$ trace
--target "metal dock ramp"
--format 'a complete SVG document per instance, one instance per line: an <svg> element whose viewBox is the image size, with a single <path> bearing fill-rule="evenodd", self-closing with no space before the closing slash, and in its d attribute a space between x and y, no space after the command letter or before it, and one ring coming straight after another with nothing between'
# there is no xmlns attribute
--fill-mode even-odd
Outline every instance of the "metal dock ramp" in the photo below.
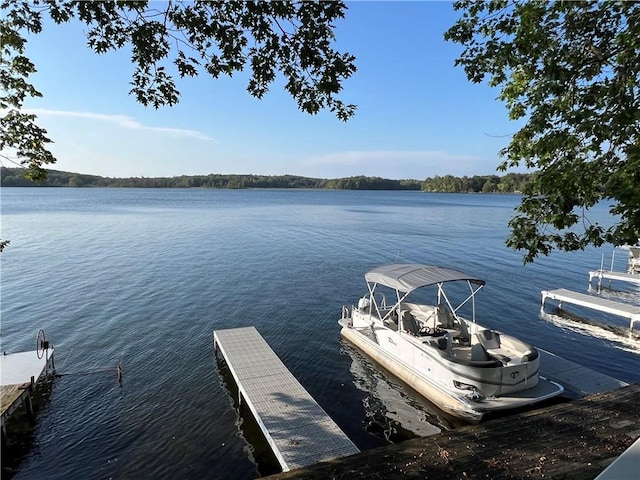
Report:
<svg viewBox="0 0 640 480"><path fill-rule="evenodd" d="M358 449L340 429L288 370L254 327L247 327L214 331L214 349L219 348L225 359L238 387L241 400L247 404L284 471L311 465L319 462L359 453Z"/></svg>
<svg viewBox="0 0 640 480"><path fill-rule="evenodd" d="M633 305L614 301L586 294L576 292L565 289L558 289L550 291L542 291L542 308L544 309L545 303L548 298L559 301L559 307L561 308L562 302L568 303L627 318L630 320L630 330L633 331L634 323L640 321L640 306Z"/></svg>

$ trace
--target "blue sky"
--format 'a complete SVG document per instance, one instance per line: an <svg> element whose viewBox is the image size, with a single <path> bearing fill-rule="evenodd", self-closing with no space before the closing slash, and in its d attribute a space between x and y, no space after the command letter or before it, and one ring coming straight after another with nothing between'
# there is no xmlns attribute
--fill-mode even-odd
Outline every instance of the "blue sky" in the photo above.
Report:
<svg viewBox="0 0 640 480"><path fill-rule="evenodd" d="M39 69L31 79L44 98L26 100L25 108L34 112L55 143L51 148L58 161L54 169L114 177L143 176L147 177L210 174L291 174L311 177L334 178L359 175L416 179L449 174L458 175L494 174L500 161L497 152L507 144L517 125L509 121L504 105L496 99L498 90L468 82L462 69L453 65L461 47L443 41L443 33L459 17L448 2L350 2L346 18L337 24L336 39L339 50L355 54L358 71L344 85L341 100L359 105L356 115L347 124L340 121L328 111L312 116L299 111L294 100L282 89L283 81L278 78L262 101L246 93L247 74L215 80L206 76L177 80L182 99L178 105L157 110L139 105L129 93L133 69L128 50L98 55L87 48L83 25L73 22L62 26L46 25L41 34L30 37L26 52Z"/></svg>

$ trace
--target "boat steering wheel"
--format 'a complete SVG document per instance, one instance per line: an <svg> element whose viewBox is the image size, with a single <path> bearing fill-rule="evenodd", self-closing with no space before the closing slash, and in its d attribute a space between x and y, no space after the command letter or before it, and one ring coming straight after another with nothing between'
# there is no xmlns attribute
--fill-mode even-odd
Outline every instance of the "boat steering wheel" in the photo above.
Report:
<svg viewBox="0 0 640 480"><path fill-rule="evenodd" d="M418 333L421 334L431 335L432 331L431 327L427 326L424 326L420 328Z"/></svg>

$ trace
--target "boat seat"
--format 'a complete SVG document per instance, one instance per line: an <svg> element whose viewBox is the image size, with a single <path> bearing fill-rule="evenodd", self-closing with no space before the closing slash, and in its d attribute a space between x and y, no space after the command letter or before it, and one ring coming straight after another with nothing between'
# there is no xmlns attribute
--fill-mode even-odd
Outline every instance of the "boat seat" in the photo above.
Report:
<svg viewBox="0 0 640 480"><path fill-rule="evenodd" d="M459 320L458 321L455 325L460 327L460 333L458 337L460 343L463 344L469 345L471 341L471 335L469 331L468 326L464 320L457 319Z"/></svg>
<svg viewBox="0 0 640 480"><path fill-rule="evenodd" d="M477 338L478 342L482 344L486 350L499 349L501 345L500 342L499 334L487 329L483 329L474 334Z"/></svg>
<svg viewBox="0 0 640 480"><path fill-rule="evenodd" d="M401 313L402 325L402 329L407 332L413 335L417 335L420 328L416 320L409 310L405 310Z"/></svg>
<svg viewBox="0 0 640 480"><path fill-rule="evenodd" d="M447 353L448 355L452 355L452 343L450 334L446 334L439 337L437 337L437 343L439 350L441 350Z"/></svg>
<svg viewBox="0 0 640 480"><path fill-rule="evenodd" d="M512 353L502 348L500 340L500 334L491 330L485 329L486 330L481 330L474 334L479 342L485 349L489 355L499 360L505 365L511 362L511 357Z"/></svg>
<svg viewBox="0 0 640 480"><path fill-rule="evenodd" d="M475 343L471 348L471 361L486 361L490 358L488 353L484 347L481 343Z"/></svg>
<svg viewBox="0 0 640 480"><path fill-rule="evenodd" d="M438 304L436 308L436 319L437 325L444 329L454 329L454 324L453 319L446 308L446 306L442 304Z"/></svg>

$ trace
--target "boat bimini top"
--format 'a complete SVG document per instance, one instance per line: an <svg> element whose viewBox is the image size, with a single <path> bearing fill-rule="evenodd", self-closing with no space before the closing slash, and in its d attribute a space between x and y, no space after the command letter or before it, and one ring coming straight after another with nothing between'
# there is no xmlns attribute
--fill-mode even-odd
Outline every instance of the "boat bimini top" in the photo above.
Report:
<svg viewBox="0 0 640 480"><path fill-rule="evenodd" d="M469 300L473 300L476 293L485 285L485 281L453 269L436 266L417 264L391 264L375 268L366 273L365 277L372 300L376 309L379 307L375 304L374 293L377 286L381 285L397 291L397 301L392 309L397 307L410 293L419 288L434 285L438 285L438 300L440 304L442 296L454 313ZM461 304L454 308L450 303L442 288L443 283L466 280L470 289L470 295ZM472 321L475 321L475 305L473 305L473 317Z"/></svg>
<svg viewBox="0 0 640 480"><path fill-rule="evenodd" d="M366 273L365 278L368 283L379 284L389 287L404 293L410 293L415 289L431 285L454 281L468 281L477 285L483 286L485 281L452 269L442 267L417 264L393 264L378 267Z"/></svg>

